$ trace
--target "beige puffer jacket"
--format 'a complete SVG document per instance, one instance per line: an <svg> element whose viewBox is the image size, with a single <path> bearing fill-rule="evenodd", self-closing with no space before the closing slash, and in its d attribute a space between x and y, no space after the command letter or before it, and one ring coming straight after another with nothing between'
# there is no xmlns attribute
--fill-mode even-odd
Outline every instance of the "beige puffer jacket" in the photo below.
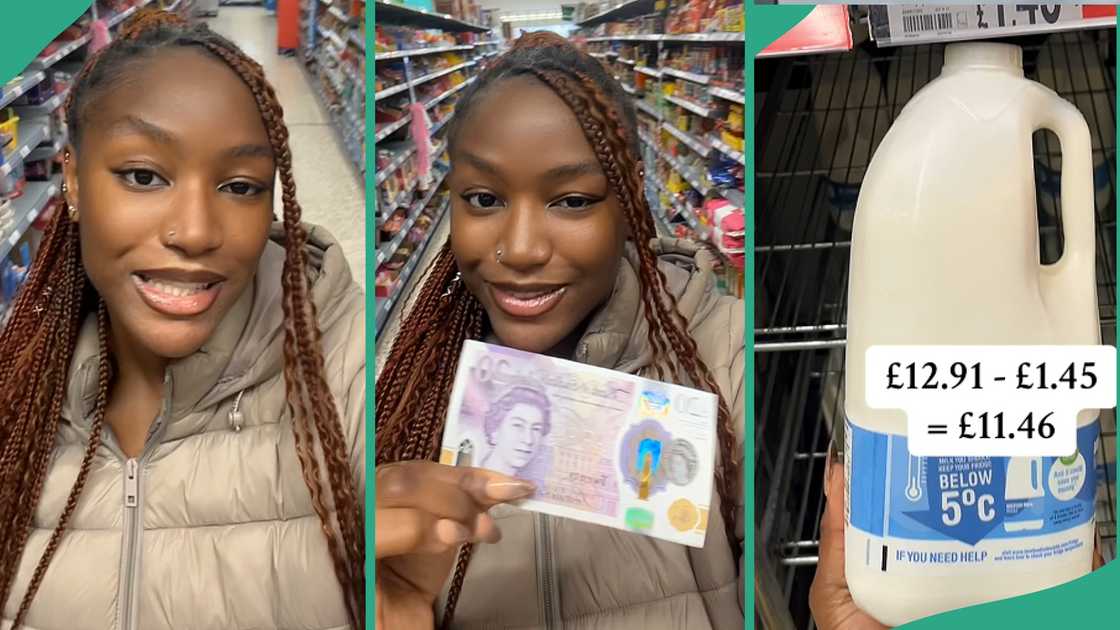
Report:
<svg viewBox="0 0 1120 630"><path fill-rule="evenodd" d="M504 535L497 545L477 545L466 575L452 627L458 629L666 630L739 630L744 625L742 574L733 560L719 507L720 500L714 488L705 548L697 549L619 530L524 511L510 506L498 506L491 511ZM714 374L738 429L738 454L742 463L744 400L744 309L741 301L719 295L712 272L715 255L688 241L660 240L653 244L702 358ZM630 249L608 305L594 317L580 343L575 361L653 378L647 324L641 311L635 253ZM738 491L737 539L743 541L742 490ZM435 609L441 615L447 589Z"/></svg>
<svg viewBox="0 0 1120 630"><path fill-rule="evenodd" d="M297 459L282 373L283 343L280 274L284 252L274 241L265 249L255 281L231 310L204 349L168 368L163 412L154 424L141 457L126 459L107 427L76 511L32 605L25 627L31 630L69 630L340 629L349 627L340 587ZM364 500L365 375L364 295L355 283L339 246L324 230L311 228L309 247L314 297L322 330L327 377L342 417L359 494ZM54 455L30 537L0 628L9 628L36 565L66 501L88 441L90 417L97 388L97 325L91 316L81 331L71 370L70 390ZM274 229L273 240L282 240L282 233Z"/></svg>

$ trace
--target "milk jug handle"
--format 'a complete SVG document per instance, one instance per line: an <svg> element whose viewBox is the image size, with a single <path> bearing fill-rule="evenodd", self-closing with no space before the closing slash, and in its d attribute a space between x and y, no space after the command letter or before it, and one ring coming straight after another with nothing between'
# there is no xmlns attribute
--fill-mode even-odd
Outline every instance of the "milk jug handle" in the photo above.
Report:
<svg viewBox="0 0 1120 630"><path fill-rule="evenodd" d="M1057 262L1044 268L1044 274L1054 282L1043 282L1044 287L1061 287L1066 290L1082 287L1088 278L1090 287L1095 287L1095 201L1092 177L1092 151L1089 129L1083 117L1076 107L1049 90L1039 90L1037 114L1034 130L1050 129L1058 136L1061 152L1061 221L1063 228L1064 243L1062 256ZM1069 294L1045 296L1060 301Z"/></svg>

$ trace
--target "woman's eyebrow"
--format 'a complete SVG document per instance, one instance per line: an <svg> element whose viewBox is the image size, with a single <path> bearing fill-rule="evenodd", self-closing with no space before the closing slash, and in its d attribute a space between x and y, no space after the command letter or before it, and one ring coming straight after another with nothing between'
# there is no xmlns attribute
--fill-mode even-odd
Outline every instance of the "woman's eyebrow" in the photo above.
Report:
<svg viewBox="0 0 1120 630"><path fill-rule="evenodd" d="M598 161L592 160L582 162L562 165L551 168L544 173L543 177L554 180L561 180L573 178L585 175L599 175L603 174L602 168Z"/></svg>
<svg viewBox="0 0 1120 630"><path fill-rule="evenodd" d="M273 158L273 152L271 146L256 144L248 144L248 143L229 148L224 152L224 156L231 159L247 157Z"/></svg>
<svg viewBox="0 0 1120 630"><path fill-rule="evenodd" d="M132 133L144 135L161 144L173 144L177 141L175 135L159 126L132 115L127 115L109 125L107 131L108 135L126 135Z"/></svg>

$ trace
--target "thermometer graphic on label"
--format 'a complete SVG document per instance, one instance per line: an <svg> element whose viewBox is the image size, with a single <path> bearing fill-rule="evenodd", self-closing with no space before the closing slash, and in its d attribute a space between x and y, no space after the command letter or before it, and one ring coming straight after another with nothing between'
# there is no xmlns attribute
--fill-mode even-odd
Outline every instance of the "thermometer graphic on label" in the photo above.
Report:
<svg viewBox="0 0 1120 630"><path fill-rule="evenodd" d="M910 501L915 502L921 498L922 494L920 479L921 462L919 457L910 455L908 459L908 481L906 489L906 496Z"/></svg>

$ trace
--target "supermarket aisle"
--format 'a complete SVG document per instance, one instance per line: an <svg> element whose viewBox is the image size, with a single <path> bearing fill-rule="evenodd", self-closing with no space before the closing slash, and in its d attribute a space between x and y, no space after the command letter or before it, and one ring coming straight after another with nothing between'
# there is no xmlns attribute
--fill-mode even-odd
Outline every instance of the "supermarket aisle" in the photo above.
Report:
<svg viewBox="0 0 1120 630"><path fill-rule="evenodd" d="M279 56L276 51L276 18L261 7L222 6L217 18L205 20L212 29L235 42L262 65L280 100L290 132L294 174L299 198L306 221L324 226L340 241L358 283L365 288L365 212L364 183L341 147L340 142L315 94L307 73L297 58Z"/></svg>

